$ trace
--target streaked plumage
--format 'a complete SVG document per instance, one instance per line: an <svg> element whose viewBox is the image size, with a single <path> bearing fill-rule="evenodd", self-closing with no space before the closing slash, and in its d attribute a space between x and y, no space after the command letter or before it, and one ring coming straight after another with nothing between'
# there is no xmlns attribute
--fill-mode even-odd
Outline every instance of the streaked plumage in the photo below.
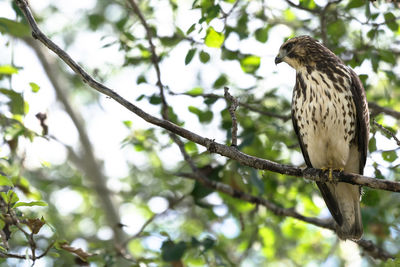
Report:
<svg viewBox="0 0 400 267"><path fill-rule="evenodd" d="M331 51L309 36L300 36L288 40L281 47L278 55L275 59L275 63L286 62L296 70L296 83L294 89L292 103L292 120L307 166L317 168L342 169L347 172L362 174L366 160L369 131L369 114L364 89L358 77L352 69L348 67ZM338 226L336 231L341 239L360 239L363 231L360 208L360 186L343 183L324 183L316 182L327 205Z"/></svg>

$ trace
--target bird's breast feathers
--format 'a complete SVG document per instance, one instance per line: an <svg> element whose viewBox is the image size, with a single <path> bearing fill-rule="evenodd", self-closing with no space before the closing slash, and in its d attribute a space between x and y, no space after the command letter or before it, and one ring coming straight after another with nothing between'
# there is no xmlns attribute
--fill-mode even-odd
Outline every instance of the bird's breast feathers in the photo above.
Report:
<svg viewBox="0 0 400 267"><path fill-rule="evenodd" d="M325 72L314 69L312 70L304 68L297 71L295 89L293 95L293 100L292 111L294 115L295 122L298 126L300 137L307 151L312 165L317 168L327 167L336 168L343 168L348 160L351 141L354 141L355 135L355 127L356 113L355 106L351 91L351 78L345 66L337 66L336 72Z"/></svg>

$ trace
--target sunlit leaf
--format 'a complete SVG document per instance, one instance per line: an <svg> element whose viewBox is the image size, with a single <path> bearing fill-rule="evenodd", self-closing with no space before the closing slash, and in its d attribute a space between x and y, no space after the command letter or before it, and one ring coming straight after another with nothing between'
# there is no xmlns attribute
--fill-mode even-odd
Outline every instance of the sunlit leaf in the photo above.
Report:
<svg viewBox="0 0 400 267"><path fill-rule="evenodd" d="M253 56L248 56L244 58L240 61L240 65L241 65L243 71L247 73L253 73L259 68L260 64L260 57L251 55Z"/></svg>
<svg viewBox="0 0 400 267"><path fill-rule="evenodd" d="M16 69L16 68L9 65L1 65L0 68L0 74L7 75L17 74L18 73L18 69Z"/></svg>
<svg viewBox="0 0 400 267"><path fill-rule="evenodd" d="M10 179L9 178L5 176L0 174L0 186L9 186L13 187L14 186Z"/></svg>
<svg viewBox="0 0 400 267"><path fill-rule="evenodd" d="M200 87L196 87L186 92L186 94L192 95L194 96L203 94L203 88Z"/></svg>
<svg viewBox="0 0 400 267"><path fill-rule="evenodd" d="M222 45L225 39L225 37L223 33L218 33L220 32L215 31L213 27L209 27L207 30L206 36L205 39L205 44L210 47L216 48L220 48Z"/></svg>
<svg viewBox="0 0 400 267"><path fill-rule="evenodd" d="M32 92L34 92L35 93L39 91L40 87L40 86L33 82L30 82L29 84L31 87Z"/></svg>
<svg viewBox="0 0 400 267"><path fill-rule="evenodd" d="M42 201L34 201L32 202L17 202L14 206L14 207L29 206L47 206L48 204L46 202Z"/></svg>

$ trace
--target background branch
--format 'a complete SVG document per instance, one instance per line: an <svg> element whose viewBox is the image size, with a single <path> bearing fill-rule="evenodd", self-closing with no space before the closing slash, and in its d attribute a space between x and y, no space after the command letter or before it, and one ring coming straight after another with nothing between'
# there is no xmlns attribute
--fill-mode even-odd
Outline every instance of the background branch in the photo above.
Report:
<svg viewBox="0 0 400 267"><path fill-rule="evenodd" d="M238 104L238 100L229 93L229 89L230 88L226 87L224 89L224 96L226 100L229 107L228 110L230 114L232 121L232 127L231 131L232 135L232 140L231 145L235 147L237 146L237 134L238 128L236 116L235 112L237 108ZM230 101L230 105L229 103Z"/></svg>

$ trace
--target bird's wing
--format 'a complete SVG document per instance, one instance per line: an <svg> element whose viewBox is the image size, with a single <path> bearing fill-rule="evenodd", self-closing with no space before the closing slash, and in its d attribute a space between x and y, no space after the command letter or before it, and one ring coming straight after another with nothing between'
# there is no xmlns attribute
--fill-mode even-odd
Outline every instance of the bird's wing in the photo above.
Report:
<svg viewBox="0 0 400 267"><path fill-rule="evenodd" d="M356 143L358 150L360 154L359 161L359 174L363 174L363 170L366 162L367 153L369 137L369 115L368 106L366 98L365 91L361 82L359 78L355 72L349 68L352 80L351 90L353 97L356 109L356 130L355 134L356 138Z"/></svg>

